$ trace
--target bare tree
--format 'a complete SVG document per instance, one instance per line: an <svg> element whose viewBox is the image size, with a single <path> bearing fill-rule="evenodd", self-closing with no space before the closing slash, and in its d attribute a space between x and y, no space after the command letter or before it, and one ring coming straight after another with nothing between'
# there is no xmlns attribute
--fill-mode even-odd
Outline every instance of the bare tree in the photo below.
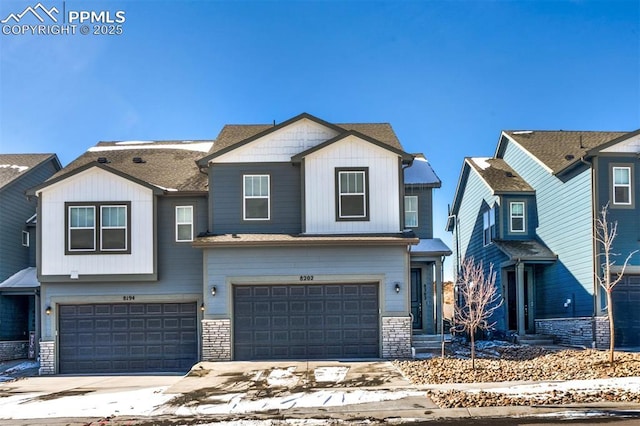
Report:
<svg viewBox="0 0 640 426"><path fill-rule="evenodd" d="M619 255L612 252L614 239L617 235L617 221L612 223L607 219L608 209L608 202L600 211L599 215L596 219L595 234L594 238L602 247L602 251L598 255L604 258L602 265L602 275L596 273L596 280L606 293L610 340L609 345L609 362L613 367L614 359L615 333L614 332L614 319L612 297L612 293L615 286L622 280L625 270L630 259L639 250L635 250L628 255L623 264L620 272L616 273L613 279L611 269L615 264L614 257Z"/></svg>
<svg viewBox="0 0 640 426"><path fill-rule="evenodd" d="M493 264L490 264L488 274L485 274L482 262L475 264L473 258L468 258L463 261L457 283L458 292L460 299L454 306L454 314L456 322L456 331L469 333L471 341L471 348L472 368L475 369L475 333L479 330L491 330L496 323L490 321L492 315L504 302L495 285L496 274L493 269Z"/></svg>

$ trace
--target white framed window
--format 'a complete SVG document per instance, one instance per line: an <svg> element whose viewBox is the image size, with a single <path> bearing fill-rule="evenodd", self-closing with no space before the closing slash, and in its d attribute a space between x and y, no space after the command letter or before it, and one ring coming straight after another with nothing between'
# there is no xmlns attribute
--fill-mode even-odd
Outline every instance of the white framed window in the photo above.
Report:
<svg viewBox="0 0 640 426"><path fill-rule="evenodd" d="M612 178L613 186L612 194L613 196L613 204L618 205L632 205L631 167L618 167L616 166L612 167L613 179Z"/></svg>
<svg viewBox="0 0 640 426"><path fill-rule="evenodd" d="M184 242L193 241L193 228L194 230L193 222L193 206L176 206L175 211L175 217L176 227L175 231L176 235L176 242Z"/></svg>
<svg viewBox="0 0 640 426"><path fill-rule="evenodd" d="M410 228L414 227L418 227L418 196L405 196L404 198L405 222L405 226Z"/></svg>
<svg viewBox="0 0 640 426"><path fill-rule="evenodd" d="M30 235L28 231L22 231L22 246L27 247L31 246L30 245Z"/></svg>
<svg viewBox="0 0 640 426"><path fill-rule="evenodd" d="M336 220L369 220L368 205L368 168L362 169L336 169Z"/></svg>
<svg viewBox="0 0 640 426"><path fill-rule="evenodd" d="M66 254L81 254L85 253L100 254L130 253L130 202L119 202L117 203L65 203L66 209L66 215L65 219L67 226Z"/></svg>
<svg viewBox="0 0 640 426"><path fill-rule="evenodd" d="M483 213L483 245L486 246L492 243L492 242L495 237L495 206L489 209Z"/></svg>
<svg viewBox="0 0 640 426"><path fill-rule="evenodd" d="M68 252L96 251L95 206L68 206Z"/></svg>
<svg viewBox="0 0 640 426"><path fill-rule="evenodd" d="M100 232L100 247L101 251L120 251L127 250L127 207L120 205L101 205L100 210L101 223Z"/></svg>
<svg viewBox="0 0 640 426"><path fill-rule="evenodd" d="M525 202L510 202L510 232L525 232Z"/></svg>
<svg viewBox="0 0 640 426"><path fill-rule="evenodd" d="M270 220L270 175L243 175L243 220Z"/></svg>

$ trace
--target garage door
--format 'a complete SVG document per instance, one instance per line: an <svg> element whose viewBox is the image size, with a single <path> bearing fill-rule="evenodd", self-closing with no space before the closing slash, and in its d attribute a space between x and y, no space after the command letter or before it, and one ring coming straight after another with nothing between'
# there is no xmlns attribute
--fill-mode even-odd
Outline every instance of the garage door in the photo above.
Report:
<svg viewBox="0 0 640 426"><path fill-rule="evenodd" d="M379 356L379 344L378 283L361 284L271 285L234 286L234 360L358 358L374 358Z"/></svg>
<svg viewBox="0 0 640 426"><path fill-rule="evenodd" d="M116 304L60 305L59 310L59 373L103 373L187 371L197 360L197 311L195 303L149 303L147 304Z"/></svg>
<svg viewBox="0 0 640 426"><path fill-rule="evenodd" d="M640 346L640 275L627 275L614 288L612 295L613 299L614 315L615 342L616 347L629 346Z"/></svg>

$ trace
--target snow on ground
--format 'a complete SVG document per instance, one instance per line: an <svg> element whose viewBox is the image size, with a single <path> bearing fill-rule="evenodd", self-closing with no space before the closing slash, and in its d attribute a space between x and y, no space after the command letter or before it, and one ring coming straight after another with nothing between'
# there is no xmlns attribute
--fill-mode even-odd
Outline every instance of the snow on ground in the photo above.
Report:
<svg viewBox="0 0 640 426"><path fill-rule="evenodd" d="M27 419L57 417L104 417L114 415L125 415L148 416L174 396L162 393L169 387L153 387L129 391L99 393L99 392L68 396L63 396L52 399L46 399L46 394L40 393L34 393L22 394L0 398L0 419Z"/></svg>
<svg viewBox="0 0 640 426"><path fill-rule="evenodd" d="M358 390L349 391L341 390L323 390L314 392L296 393L285 396L259 399L255 400L245 399L246 393L231 394L209 398L209 401L218 402L213 404L204 404L193 407L179 407L175 414L187 416L196 415L227 414L236 414L274 410L284 410L295 408L326 407L395 400L413 396L422 396L425 392L409 391L392 391L378 390L374 391Z"/></svg>
<svg viewBox="0 0 640 426"><path fill-rule="evenodd" d="M522 396L527 397L533 395L549 395L554 391L604 391L620 389L635 392L640 392L640 377L623 377L621 378L595 379L589 380L576 380L552 382L547 382L532 384L516 385L498 388L482 389L485 391L505 394L511 396ZM481 390L470 390L470 392L478 392Z"/></svg>
<svg viewBox="0 0 640 426"><path fill-rule="evenodd" d="M25 361L13 367L6 370L5 370L3 374L12 374L25 370L39 367L39 363L36 361Z"/></svg>

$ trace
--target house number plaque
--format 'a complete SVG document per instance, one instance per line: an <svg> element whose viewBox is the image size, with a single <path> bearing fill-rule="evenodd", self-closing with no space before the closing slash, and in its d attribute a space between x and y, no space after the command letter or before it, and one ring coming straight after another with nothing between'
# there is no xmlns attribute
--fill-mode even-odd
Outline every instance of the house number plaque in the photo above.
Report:
<svg viewBox="0 0 640 426"><path fill-rule="evenodd" d="M299 281L312 281L314 280L314 276L312 275L301 275L299 279L301 280Z"/></svg>
<svg viewBox="0 0 640 426"><path fill-rule="evenodd" d="M123 295L123 300L126 301L131 301L135 300L135 296L131 295L125 295L124 297Z"/></svg>

